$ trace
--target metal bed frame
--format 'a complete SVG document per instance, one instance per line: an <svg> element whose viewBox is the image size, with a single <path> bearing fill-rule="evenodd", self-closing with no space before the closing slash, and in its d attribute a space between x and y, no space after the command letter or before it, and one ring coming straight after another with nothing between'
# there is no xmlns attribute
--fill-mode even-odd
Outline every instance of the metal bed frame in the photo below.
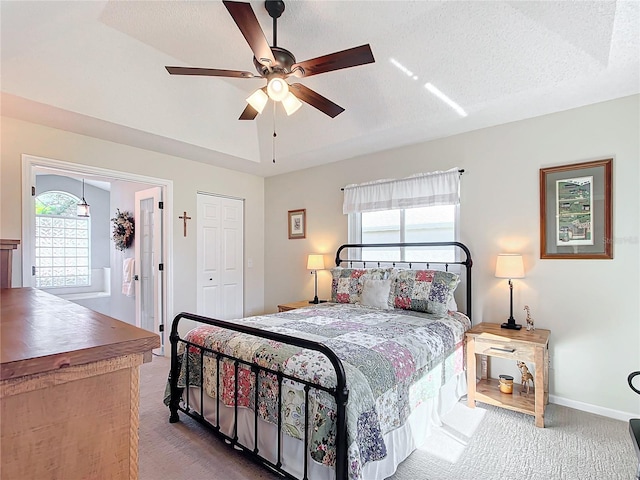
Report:
<svg viewBox="0 0 640 480"><path fill-rule="evenodd" d="M253 460L283 477L295 480L300 480L289 472L284 470L282 464L282 427L281 396L283 379L289 379L304 385L305 403L305 418L303 480L308 480L309 410L309 392L311 388L328 392L335 400L337 408L335 448L336 452L335 474L337 480L346 480L348 476L346 409L349 393L346 383L345 371L341 361L334 352L322 343L259 329L235 323L182 312L174 318L170 334L171 352L171 369L169 378L170 392L170 423L178 422L180 411L202 424L232 447L240 450ZM178 332L178 325L182 319L194 321L252 335L319 352L325 355L334 367L336 378L336 386L330 388L237 358L227 354L209 349L181 338ZM425 265L427 269L432 265L444 266L446 272L450 265L465 265L466 305L467 316L471 317L471 272L472 262L469 250L464 244L457 242L416 243L348 244L340 246L336 253L336 267L346 262L350 267L356 264L382 266L394 266L407 265L410 269L415 265ZM238 439L238 371L241 365L250 367L255 384L254 406L258 406L259 383L257 379L261 373L277 377L278 387L277 462L272 462L261 455L258 446L258 409L254 407L254 445L244 445ZM218 402L215 424L206 419L202 413L191 409L189 395L189 368L186 368L186 389L177 386L182 360L178 354L178 343L185 345L185 352L198 351L202 380L199 388L200 410L204 411L204 387L203 368L205 355L215 359L218 373L224 359L232 361L235 369L234 404L234 423L232 436L225 434L220 427L220 374L216 375L216 398ZM431 247L454 246L466 254L464 260L450 262L368 261L341 258L341 253L346 249L393 247Z"/></svg>

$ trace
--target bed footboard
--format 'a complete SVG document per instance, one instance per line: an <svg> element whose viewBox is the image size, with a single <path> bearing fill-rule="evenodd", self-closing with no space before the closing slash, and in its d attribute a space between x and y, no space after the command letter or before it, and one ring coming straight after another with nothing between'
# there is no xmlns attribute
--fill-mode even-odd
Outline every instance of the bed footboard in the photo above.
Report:
<svg viewBox="0 0 640 480"><path fill-rule="evenodd" d="M304 402L305 414L303 479L308 479L309 413L309 390L314 389L326 392L335 398L336 408L336 433L335 444L336 452L335 471L337 480L347 480L347 439L346 408L348 397L344 367L340 359L324 344L309 340L259 329L226 321L214 319L183 312L174 318L170 335L171 351L171 368L169 380L170 392L169 406L170 412L169 422L174 423L179 421L179 410L212 430L216 435L232 446L241 449L254 460L276 471L287 478L296 479L293 475L282 468L282 456L281 436L282 432L281 397L283 380L288 379L304 385ZM182 319L219 327L319 352L325 355L334 368L336 376L336 386L331 388L283 373L188 341L179 337L178 326ZM189 368L186 368L186 389L177 385L182 367L177 348L181 342L189 353L189 348L198 351L200 358L200 368L203 369L205 355L214 359L218 365L224 360L233 362L235 373L234 408L235 407L233 437L221 432L219 413L214 424L208 421L202 412L195 412L189 408ZM262 456L259 451L257 430L259 417L258 406L259 383L257 379L260 374L276 376L278 382L277 459L275 463ZM249 368L255 379L255 403L253 409L255 445L243 445L238 438L238 370L240 366ZM199 385L200 405L203 411L204 379ZM220 399L219 374L216 381L217 399ZM181 401L184 393L186 401ZM201 369L200 378L204 378Z"/></svg>

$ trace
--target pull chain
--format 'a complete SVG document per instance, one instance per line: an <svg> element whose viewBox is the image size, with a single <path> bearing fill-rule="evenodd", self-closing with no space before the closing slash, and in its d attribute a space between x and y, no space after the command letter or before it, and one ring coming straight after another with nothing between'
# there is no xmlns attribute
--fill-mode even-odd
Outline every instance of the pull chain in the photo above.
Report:
<svg viewBox="0 0 640 480"><path fill-rule="evenodd" d="M273 154L272 161L275 165L276 161L276 139L277 135L276 130L276 102L272 102L273 104L273 148L272 152Z"/></svg>

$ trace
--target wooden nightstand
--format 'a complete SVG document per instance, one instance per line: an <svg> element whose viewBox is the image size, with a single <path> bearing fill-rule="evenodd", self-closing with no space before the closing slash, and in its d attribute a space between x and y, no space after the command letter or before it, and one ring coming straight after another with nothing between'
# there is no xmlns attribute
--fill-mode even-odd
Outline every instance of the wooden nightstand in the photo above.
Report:
<svg viewBox="0 0 640 480"><path fill-rule="evenodd" d="M548 343L550 334L550 330L538 329L532 331L503 329L499 323L481 323L466 332L467 375L468 385L468 406L474 409L476 400L485 403L535 416L535 426L544 428L544 415L545 407L548 402L548 374L549 366ZM514 378L513 394L502 393L499 389L498 379L482 378L476 383L476 355L485 355L489 357L498 357L527 363L535 368L534 388L527 394L521 392L520 375Z"/></svg>
<svg viewBox="0 0 640 480"><path fill-rule="evenodd" d="M301 308L312 305L308 300L304 301L300 301L281 304L278 305L278 312L283 312L296 309Z"/></svg>

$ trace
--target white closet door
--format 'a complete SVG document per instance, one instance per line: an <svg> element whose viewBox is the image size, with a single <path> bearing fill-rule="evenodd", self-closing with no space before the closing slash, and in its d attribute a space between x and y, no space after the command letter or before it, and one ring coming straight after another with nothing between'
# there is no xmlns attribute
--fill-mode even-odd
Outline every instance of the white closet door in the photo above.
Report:
<svg viewBox="0 0 640 480"><path fill-rule="evenodd" d="M244 245L243 232L244 204L242 200L198 193L197 202L198 213L197 218L197 314L220 319L242 318L243 314L243 257Z"/></svg>

